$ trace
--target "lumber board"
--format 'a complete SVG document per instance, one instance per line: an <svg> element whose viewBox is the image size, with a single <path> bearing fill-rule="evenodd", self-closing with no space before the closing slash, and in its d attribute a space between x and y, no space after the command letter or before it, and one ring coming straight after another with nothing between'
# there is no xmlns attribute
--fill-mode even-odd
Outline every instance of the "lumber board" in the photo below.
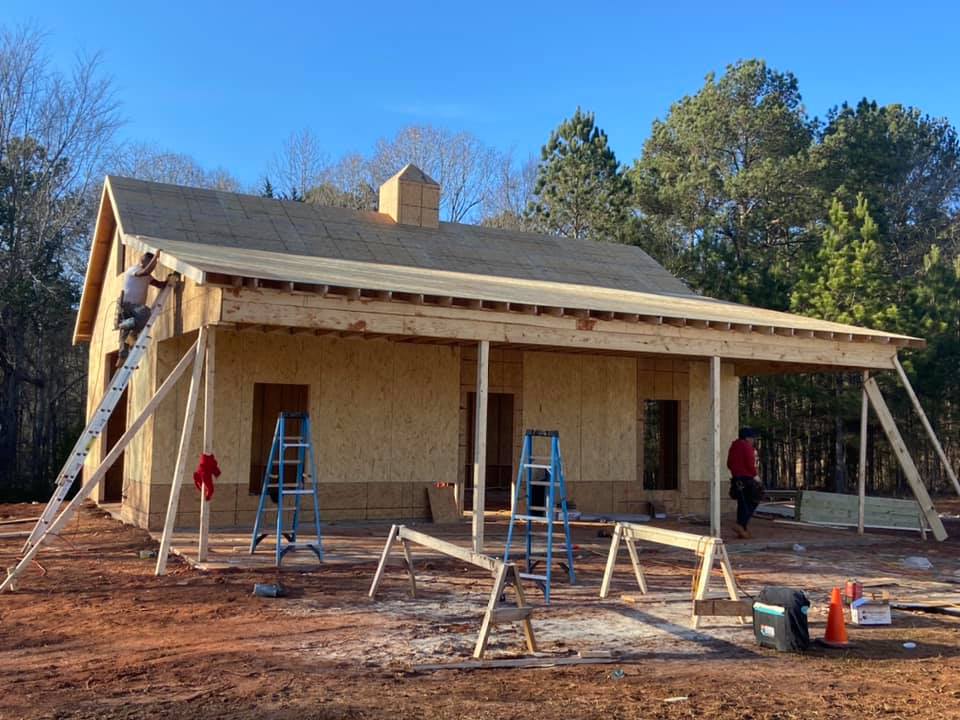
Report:
<svg viewBox="0 0 960 720"><path fill-rule="evenodd" d="M484 528L487 437L487 417L489 386L490 344L488 340L484 340L479 343L478 350L477 373L475 403L476 401L473 470L473 484L472 535L474 552L482 553L484 546Z"/></svg>
<svg viewBox="0 0 960 720"><path fill-rule="evenodd" d="M900 362L895 354L893 362L901 383L906 391L921 422L945 469L958 495L960 495L960 481L935 432Z"/></svg>
<svg viewBox="0 0 960 720"><path fill-rule="evenodd" d="M859 522L859 499L858 495L831 493L816 491L802 491L800 495L798 519L803 522L857 526ZM918 503L914 500L873 497L865 497L863 506L864 510L864 527L888 527L897 529L920 530L922 514Z"/></svg>
<svg viewBox="0 0 960 720"><path fill-rule="evenodd" d="M697 615L710 616L725 616L748 617L752 615L752 601L748 600L742 600L720 599L717 598L713 599L694 600L694 611Z"/></svg>
<svg viewBox="0 0 960 720"><path fill-rule="evenodd" d="M869 401L867 393L863 389L862 394L858 462L858 534L864 534L865 517L867 458ZM864 371L862 375L862 380L865 384L869 378L869 371Z"/></svg>
<svg viewBox="0 0 960 720"><path fill-rule="evenodd" d="M618 523L623 529L624 535L635 541L648 542L676 547L702 553L707 545L716 539L708 536L645 525L626 523Z"/></svg>
<svg viewBox="0 0 960 720"><path fill-rule="evenodd" d="M160 576L165 574L169 551L173 533L179 501L180 491L187 468L189 444L193 429L201 375L204 363L208 328L204 325L199 332L191 379L173 479L155 571L155 575Z"/></svg>
<svg viewBox="0 0 960 720"><path fill-rule="evenodd" d="M710 472L710 521L711 535L717 538L721 537L721 512L722 476L723 468L722 464L721 431L721 362L719 356L713 356L710 360L711 429L710 434L711 463Z"/></svg>
<svg viewBox="0 0 960 720"><path fill-rule="evenodd" d="M467 310L455 307L417 306L364 300L352 303L334 298L313 298L317 302L331 303L324 308L258 302L248 296L230 296L222 299L221 321L397 335L448 338L471 342L486 340L502 343L658 354L701 357L706 355L743 360L763 360L826 366L892 369L893 346L870 343L847 343L812 339L791 343L793 339L776 336L732 334L705 329L613 321L578 321L574 318ZM478 317L470 318L470 314L483 313Z"/></svg>
<svg viewBox="0 0 960 720"><path fill-rule="evenodd" d="M458 510L454 496L452 487L438 487L434 484L430 484L427 488L428 497L432 519L435 524L447 524L458 523L461 519L461 515Z"/></svg>
<svg viewBox="0 0 960 720"><path fill-rule="evenodd" d="M550 668L560 666L611 664L639 660L642 656L626 655L616 655L605 657L577 657L573 656L557 657L512 658L504 659L466 661L451 663L417 664L410 667L412 672L430 672L448 670L520 669Z"/></svg>
<svg viewBox="0 0 960 720"><path fill-rule="evenodd" d="M913 491L915 497L936 539L941 542L947 538L947 534L937 511L933 504L885 401L875 379L871 377L864 384L864 388L899 461L905 476Z"/></svg>
<svg viewBox="0 0 960 720"><path fill-rule="evenodd" d="M489 571L493 572L497 570L498 564L502 564L500 560L462 547L455 544L400 525L397 529L397 537L408 540L417 544Z"/></svg>
<svg viewBox="0 0 960 720"><path fill-rule="evenodd" d="M202 453L207 454L214 454L214 439L215 435L214 420L215 371L215 355L216 329L211 327L208 332L206 348L206 358L204 386L203 445ZM200 495L200 513L198 547L198 562L205 562L208 557L210 506L201 488Z"/></svg>

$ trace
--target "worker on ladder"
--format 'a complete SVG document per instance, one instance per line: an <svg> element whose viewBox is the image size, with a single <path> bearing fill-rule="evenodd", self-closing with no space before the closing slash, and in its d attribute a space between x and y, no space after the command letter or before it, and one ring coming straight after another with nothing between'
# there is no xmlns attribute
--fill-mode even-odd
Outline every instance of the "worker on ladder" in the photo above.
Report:
<svg viewBox="0 0 960 720"><path fill-rule="evenodd" d="M165 286L164 282L154 278L152 273L156 266L159 258L159 253L146 252L141 258L138 264L132 266L124 272L123 288L118 302L117 319L117 328L120 332L120 344L117 362L119 366L128 355L131 343L130 338L134 341L149 319L151 309L147 304L147 291L150 286L161 288Z"/></svg>

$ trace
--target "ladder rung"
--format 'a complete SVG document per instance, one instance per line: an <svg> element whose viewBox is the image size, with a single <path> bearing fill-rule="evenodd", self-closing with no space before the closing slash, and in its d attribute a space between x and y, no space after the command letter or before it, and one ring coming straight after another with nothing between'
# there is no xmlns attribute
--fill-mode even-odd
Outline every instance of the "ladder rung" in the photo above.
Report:
<svg viewBox="0 0 960 720"><path fill-rule="evenodd" d="M283 490L283 495L313 495L314 491L313 489L305 489L301 490Z"/></svg>
<svg viewBox="0 0 960 720"><path fill-rule="evenodd" d="M284 442L281 446L282 449L293 448L299 448L308 447L310 444L301 442L295 443L288 443Z"/></svg>
<svg viewBox="0 0 960 720"><path fill-rule="evenodd" d="M521 579L527 579L540 580L546 582L548 578L546 575L541 575L537 574L520 572L518 574Z"/></svg>
<svg viewBox="0 0 960 720"><path fill-rule="evenodd" d="M520 466L524 469L543 469L548 470L552 469L552 466L547 464L527 463Z"/></svg>
<svg viewBox="0 0 960 720"><path fill-rule="evenodd" d="M543 487L549 487L552 483L549 481L544 481L532 480L528 482L531 485Z"/></svg>
<svg viewBox="0 0 960 720"><path fill-rule="evenodd" d="M532 521L549 522L557 522L557 519L552 519L548 516L534 515L516 514L513 519L520 520Z"/></svg>

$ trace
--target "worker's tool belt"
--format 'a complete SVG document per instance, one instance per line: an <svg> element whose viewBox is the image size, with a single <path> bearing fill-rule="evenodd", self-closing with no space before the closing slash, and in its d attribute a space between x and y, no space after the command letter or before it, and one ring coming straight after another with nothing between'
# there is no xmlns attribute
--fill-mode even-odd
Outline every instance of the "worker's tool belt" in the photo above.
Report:
<svg viewBox="0 0 960 720"><path fill-rule="evenodd" d="M117 327L122 329L139 331L144 327L150 315L150 308L145 305L140 305L124 302L118 303L118 312ZM128 327L127 320L134 320L132 328Z"/></svg>
<svg viewBox="0 0 960 720"><path fill-rule="evenodd" d="M762 485L754 478L743 476L736 476L731 478L730 484L729 495L731 499L738 500L741 496L741 492L744 500L751 503L759 503L762 499L764 493Z"/></svg>

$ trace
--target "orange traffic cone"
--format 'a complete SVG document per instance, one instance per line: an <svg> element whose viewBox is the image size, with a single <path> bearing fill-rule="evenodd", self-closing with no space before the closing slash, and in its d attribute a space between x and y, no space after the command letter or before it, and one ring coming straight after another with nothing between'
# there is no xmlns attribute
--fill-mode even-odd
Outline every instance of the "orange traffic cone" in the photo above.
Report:
<svg viewBox="0 0 960 720"><path fill-rule="evenodd" d="M823 643L832 647L844 647L848 645L848 638L846 630L842 603L840 589L836 586L832 591L825 636Z"/></svg>

